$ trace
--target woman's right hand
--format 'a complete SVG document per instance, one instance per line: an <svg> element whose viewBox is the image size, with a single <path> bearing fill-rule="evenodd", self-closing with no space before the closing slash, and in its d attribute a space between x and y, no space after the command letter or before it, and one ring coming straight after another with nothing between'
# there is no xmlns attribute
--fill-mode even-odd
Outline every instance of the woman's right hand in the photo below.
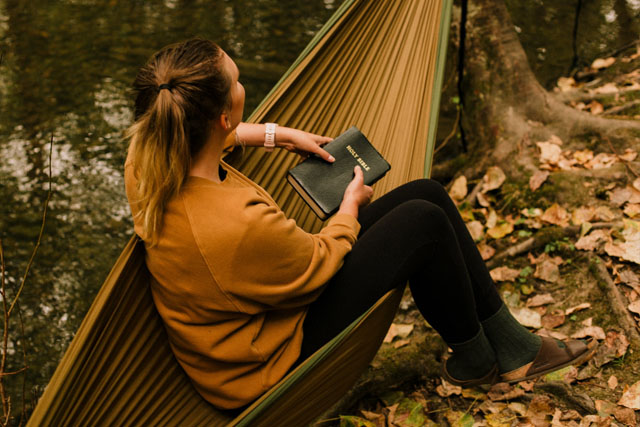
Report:
<svg viewBox="0 0 640 427"><path fill-rule="evenodd" d="M365 206L370 202L373 195L373 191L371 187L364 184L364 178L362 170L359 165L354 168L354 177L345 190L342 202L339 209L338 213L345 213L350 214L357 218L358 214L359 208Z"/></svg>

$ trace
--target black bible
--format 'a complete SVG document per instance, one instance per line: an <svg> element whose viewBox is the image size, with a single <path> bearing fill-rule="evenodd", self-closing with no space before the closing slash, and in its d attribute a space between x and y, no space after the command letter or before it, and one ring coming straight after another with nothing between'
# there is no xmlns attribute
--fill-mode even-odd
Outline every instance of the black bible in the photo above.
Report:
<svg viewBox="0 0 640 427"><path fill-rule="evenodd" d="M356 127L353 126L323 147L328 152L336 159L334 163L329 163L317 156L312 156L300 163L288 172L287 180L311 208L320 219L325 220L338 210L343 197L344 191L353 178L354 174L354 166L359 165L363 172L365 185L371 185L384 176L390 168L389 164L371 144L368 140Z"/></svg>

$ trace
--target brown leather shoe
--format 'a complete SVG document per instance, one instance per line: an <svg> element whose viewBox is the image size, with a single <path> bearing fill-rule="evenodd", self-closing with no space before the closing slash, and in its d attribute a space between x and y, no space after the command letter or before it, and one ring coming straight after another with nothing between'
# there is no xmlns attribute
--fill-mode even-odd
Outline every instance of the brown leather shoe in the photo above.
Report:
<svg viewBox="0 0 640 427"><path fill-rule="evenodd" d="M442 375L446 381L454 385L463 387L464 388L472 387L487 384L492 385L499 381L500 377L497 364L495 364L492 368L487 374L482 377L473 379L465 380L460 380L453 377L448 373L446 366L446 360L442 365Z"/></svg>
<svg viewBox="0 0 640 427"><path fill-rule="evenodd" d="M557 370L572 364L577 365L584 362L594 354L596 345L594 340L588 345L581 341L577 340L570 340L565 342L546 337L542 337L542 344L540 350L533 361L515 370L505 373L500 376L500 381L504 382L511 383L532 379Z"/></svg>

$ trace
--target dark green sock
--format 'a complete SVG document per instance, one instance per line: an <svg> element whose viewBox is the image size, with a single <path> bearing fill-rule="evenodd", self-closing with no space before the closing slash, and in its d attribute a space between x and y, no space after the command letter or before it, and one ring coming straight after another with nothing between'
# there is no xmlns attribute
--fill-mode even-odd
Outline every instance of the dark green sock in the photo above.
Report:
<svg viewBox="0 0 640 427"><path fill-rule="evenodd" d="M481 322L485 333L495 352L500 373L505 373L517 369L530 362L535 358L541 346L541 338L528 330L517 321L511 314L507 306L503 305L494 315Z"/></svg>
<svg viewBox="0 0 640 427"><path fill-rule="evenodd" d="M494 366L496 362L496 357L492 347L483 331L481 326L479 332L472 338L466 342L458 343L448 343L449 347L453 350L452 356L447 360L446 367L448 372L453 378L461 380L467 380L484 377Z"/></svg>

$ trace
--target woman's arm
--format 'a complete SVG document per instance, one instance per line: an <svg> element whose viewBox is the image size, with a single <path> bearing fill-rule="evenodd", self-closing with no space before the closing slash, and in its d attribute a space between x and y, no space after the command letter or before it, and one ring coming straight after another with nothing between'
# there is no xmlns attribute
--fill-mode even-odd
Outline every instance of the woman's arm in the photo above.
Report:
<svg viewBox="0 0 640 427"><path fill-rule="evenodd" d="M275 140L276 146L298 154L304 157L312 154L316 154L327 161L331 162L336 161L330 154L320 147L333 140L331 138L322 136L292 128L281 126L277 126L275 133ZM238 141L248 146L263 146L265 139L265 124L240 123L235 130Z"/></svg>

